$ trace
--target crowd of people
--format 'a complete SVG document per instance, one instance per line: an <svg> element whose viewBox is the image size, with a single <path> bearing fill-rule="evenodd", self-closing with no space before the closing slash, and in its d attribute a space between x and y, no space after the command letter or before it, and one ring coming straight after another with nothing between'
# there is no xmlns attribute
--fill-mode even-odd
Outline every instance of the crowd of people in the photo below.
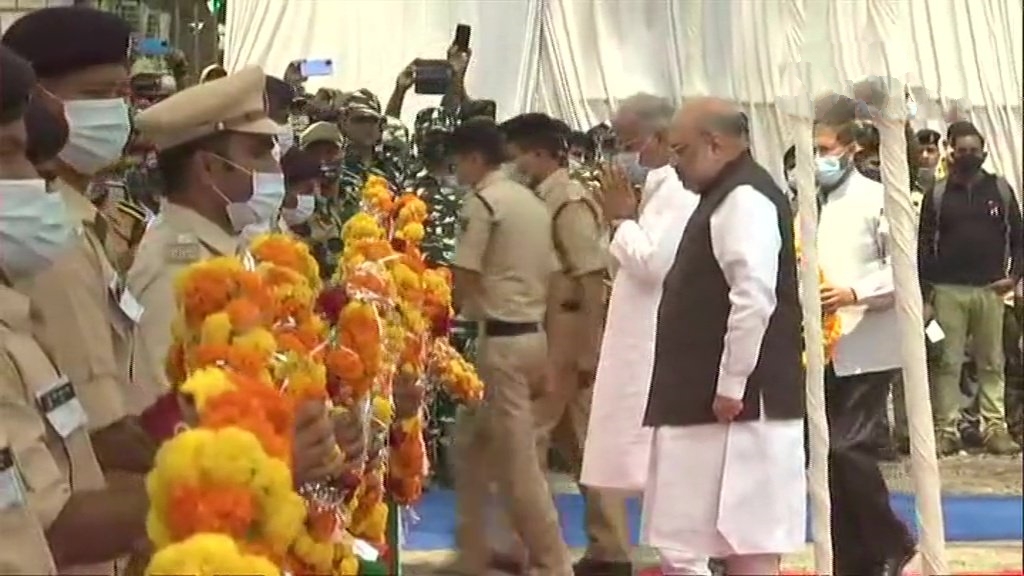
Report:
<svg viewBox="0 0 1024 576"><path fill-rule="evenodd" d="M439 396L427 399L435 469L451 470L456 491L458 557L446 573L477 576L491 569L551 576L624 576L632 571L625 498L643 494L642 542L659 550L664 574L778 574L782 555L803 549L805 537L803 322L798 294L794 148L783 159L788 186L779 186L751 154L748 118L732 104L711 98L691 99L680 109L664 98L641 94L620 102L611 121L583 133L543 113L526 113L496 124L493 102L470 98L464 85L472 54L452 45L447 54L453 82L438 106L420 110L410 132L397 119L413 79L413 65L400 72L385 108L369 90L307 92L297 64L277 79L252 66L231 74L212 64L191 88L173 89L131 77L131 28L116 15L84 8L46 8L22 17L4 33L0 50L0 347L0 390L5 417L0 422L0 564L8 573L51 573L86 566L96 575L143 568L149 553L145 477L168 430L158 429L153 412L171 388L165 366L175 324L174 279L188 264L236 253L260 234L280 231L306 242L324 279L334 275L345 252L342 234L370 177L420 197L429 209L422 250L429 266L451 268L457 317L450 330L487 387L482 405L459 410ZM900 379L901 357L878 154L880 141L869 110L883 107L870 87L858 86L854 98L835 95L820 100L814 134L823 312L841 328L828 345L826 379L834 550L837 574L898 575L916 552L912 534L891 510L878 459L909 448ZM959 119L945 133L907 130L911 185L920 210L919 262L931 348L932 394L938 452L943 457L974 446L999 456L1020 452L1022 275L1024 260L1020 207L1006 179L984 170L985 138L969 120ZM359 451L361 422L312 408L298 413L292 459L295 483L345 473L345 456ZM586 504L587 552L573 565L545 477L550 451L576 475ZM487 507L495 493L514 540L504 551L488 537Z"/></svg>

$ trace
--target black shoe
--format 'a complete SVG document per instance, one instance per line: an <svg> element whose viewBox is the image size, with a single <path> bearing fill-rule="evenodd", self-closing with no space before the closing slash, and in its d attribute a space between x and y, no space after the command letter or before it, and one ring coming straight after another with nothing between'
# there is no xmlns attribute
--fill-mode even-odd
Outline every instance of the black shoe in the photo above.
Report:
<svg viewBox="0 0 1024 576"><path fill-rule="evenodd" d="M579 560L573 567L574 576L632 576L632 564L629 562L617 562L597 560L584 557Z"/></svg>
<svg viewBox="0 0 1024 576"><path fill-rule="evenodd" d="M905 456L910 454L910 442L909 437L898 436L894 441L897 450L899 454Z"/></svg>

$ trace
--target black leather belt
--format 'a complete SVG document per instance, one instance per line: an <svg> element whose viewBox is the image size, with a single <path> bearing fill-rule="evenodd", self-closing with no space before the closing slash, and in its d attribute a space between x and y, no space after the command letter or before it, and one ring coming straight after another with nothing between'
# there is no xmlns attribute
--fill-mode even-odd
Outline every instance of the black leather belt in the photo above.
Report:
<svg viewBox="0 0 1024 576"><path fill-rule="evenodd" d="M538 323L531 323L509 322L498 320L486 320L484 323L484 333L490 337L509 337L540 332L542 326Z"/></svg>

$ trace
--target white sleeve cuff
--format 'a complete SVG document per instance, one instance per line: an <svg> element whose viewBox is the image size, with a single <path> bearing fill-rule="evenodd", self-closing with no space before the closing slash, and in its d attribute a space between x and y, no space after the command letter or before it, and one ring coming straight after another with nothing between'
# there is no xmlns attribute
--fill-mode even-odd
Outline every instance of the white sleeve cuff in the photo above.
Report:
<svg viewBox="0 0 1024 576"><path fill-rule="evenodd" d="M728 398L735 400L740 400L744 397L747 380L745 377L733 376L720 371L718 380L716 394Z"/></svg>

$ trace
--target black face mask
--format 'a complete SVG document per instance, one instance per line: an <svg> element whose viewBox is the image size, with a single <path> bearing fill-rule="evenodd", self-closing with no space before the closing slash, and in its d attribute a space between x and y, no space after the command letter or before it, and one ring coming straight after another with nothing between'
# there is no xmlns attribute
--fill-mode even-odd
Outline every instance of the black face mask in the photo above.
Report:
<svg viewBox="0 0 1024 576"><path fill-rule="evenodd" d="M986 158L985 154L977 155L972 154L964 156L956 156L953 160L953 169L956 173L964 175L970 175L979 171Z"/></svg>

